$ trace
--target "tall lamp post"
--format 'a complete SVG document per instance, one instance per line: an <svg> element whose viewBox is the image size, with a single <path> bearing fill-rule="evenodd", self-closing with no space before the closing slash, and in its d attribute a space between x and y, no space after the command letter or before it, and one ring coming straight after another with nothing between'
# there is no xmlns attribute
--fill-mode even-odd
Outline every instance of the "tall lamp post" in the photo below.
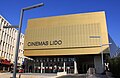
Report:
<svg viewBox="0 0 120 78"><path fill-rule="evenodd" d="M104 59L103 55L102 46L104 46L112 44L113 43L103 44L102 43L102 37L100 36L91 36L88 38L96 38L100 39L100 48L101 56L102 68L102 73L104 70Z"/></svg>
<svg viewBox="0 0 120 78"><path fill-rule="evenodd" d="M20 18L19 26L17 38L16 48L15 53L14 63L14 67L13 78L17 78L16 77L17 63L18 53L19 48L20 36L22 27L22 23L23 19L24 11L29 10L40 7L44 5L45 4L41 3L39 4L38 4L24 8L21 9L21 13Z"/></svg>

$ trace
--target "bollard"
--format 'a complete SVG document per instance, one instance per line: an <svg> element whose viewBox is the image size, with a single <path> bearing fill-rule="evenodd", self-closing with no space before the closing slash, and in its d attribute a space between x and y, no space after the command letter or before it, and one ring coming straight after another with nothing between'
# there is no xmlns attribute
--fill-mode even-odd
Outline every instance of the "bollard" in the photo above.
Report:
<svg viewBox="0 0 120 78"><path fill-rule="evenodd" d="M19 74L19 78L21 78L21 74Z"/></svg>

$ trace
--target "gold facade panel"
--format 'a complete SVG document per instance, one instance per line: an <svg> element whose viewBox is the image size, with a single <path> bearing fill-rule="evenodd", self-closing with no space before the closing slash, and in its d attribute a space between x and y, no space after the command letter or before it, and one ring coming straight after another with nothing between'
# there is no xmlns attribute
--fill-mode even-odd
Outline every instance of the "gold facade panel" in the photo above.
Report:
<svg viewBox="0 0 120 78"><path fill-rule="evenodd" d="M94 12L94 13L76 14L61 16L50 17L46 18L42 18L32 19L28 21L28 25L25 36L25 50L24 54L27 56L44 55L59 55L84 54L93 54L100 53L100 50L95 48L87 49L89 48L81 48L83 47L100 46L100 38L98 38L94 39L89 37L92 36L101 36L102 38L102 44L107 44L108 42L108 37L106 25L105 14L104 12ZM80 49L68 49L62 50L65 48L77 48L76 47ZM108 48L108 46L106 46L102 49ZM52 50L53 49L58 49L56 50ZM51 50L47 50L47 49L51 49ZM45 50L40 50L43 49ZM90 51L87 51L88 50Z"/></svg>
<svg viewBox="0 0 120 78"><path fill-rule="evenodd" d="M93 54L98 54L99 53L99 49L98 48L90 49L92 48L88 48L84 49L65 49L57 50L59 49L53 50L25 50L27 51L23 54L26 56L42 56L40 55L45 56L49 56L56 55L54 56L59 55L80 55ZM90 53L90 51L91 51L91 52ZM96 53L96 51L97 51L97 52Z"/></svg>

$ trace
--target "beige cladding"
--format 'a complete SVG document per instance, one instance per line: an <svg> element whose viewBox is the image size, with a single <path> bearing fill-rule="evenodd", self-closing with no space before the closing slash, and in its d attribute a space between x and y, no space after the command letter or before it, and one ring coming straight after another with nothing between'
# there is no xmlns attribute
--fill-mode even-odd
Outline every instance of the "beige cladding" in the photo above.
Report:
<svg viewBox="0 0 120 78"><path fill-rule="evenodd" d="M10 26L11 25L5 18L0 15L0 57L2 57L3 58L11 61L12 64L14 60L16 46L17 32L18 30L14 28L3 28L3 26ZM21 65L22 65L23 60L24 62L24 57L23 52L24 52L23 48L24 42L24 34L21 33L20 42L20 46L18 56L18 64Z"/></svg>
<svg viewBox="0 0 120 78"><path fill-rule="evenodd" d="M74 14L61 16L57 16L44 18L31 19L28 21L28 25L25 36L25 45L24 49L25 49L24 55L27 56L37 56L62 55L69 55L94 54L99 54L100 52L100 38L90 38L90 36L101 36L102 44L108 44L108 36L106 22L105 12L101 11L103 12L97 12L78 14ZM51 45L55 40L59 41L60 40L62 41L61 45ZM46 45L42 45L38 44L38 42L41 43L45 42L45 44L47 40L48 42L48 44ZM31 45L32 44L28 44L32 42L37 43L37 45L38 46L32 46ZM107 49L110 46L103 46L103 50Z"/></svg>

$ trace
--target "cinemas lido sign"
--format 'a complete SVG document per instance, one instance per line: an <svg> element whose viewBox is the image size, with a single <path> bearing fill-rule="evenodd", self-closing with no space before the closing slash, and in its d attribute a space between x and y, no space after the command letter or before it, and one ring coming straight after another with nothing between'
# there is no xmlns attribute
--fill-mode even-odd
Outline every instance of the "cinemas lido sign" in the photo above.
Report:
<svg viewBox="0 0 120 78"><path fill-rule="evenodd" d="M29 46L42 46L55 45L61 45L62 44L62 40L55 40L51 41L41 41L29 42L26 44Z"/></svg>

